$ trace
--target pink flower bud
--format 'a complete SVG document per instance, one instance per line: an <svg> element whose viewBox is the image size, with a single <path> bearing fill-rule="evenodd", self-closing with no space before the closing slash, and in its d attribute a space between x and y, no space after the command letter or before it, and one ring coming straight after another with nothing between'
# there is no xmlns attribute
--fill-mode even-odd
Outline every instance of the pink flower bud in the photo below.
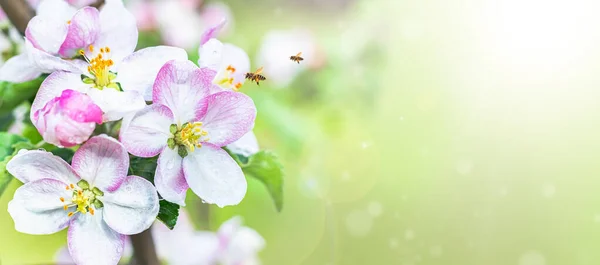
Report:
<svg viewBox="0 0 600 265"><path fill-rule="evenodd" d="M68 89L63 91L61 95L51 100L41 109L35 112L33 118L33 122L45 141L58 146L70 147L81 143L87 140L95 129L95 123L102 124L102 111L92 100L88 95L72 90Z"/></svg>

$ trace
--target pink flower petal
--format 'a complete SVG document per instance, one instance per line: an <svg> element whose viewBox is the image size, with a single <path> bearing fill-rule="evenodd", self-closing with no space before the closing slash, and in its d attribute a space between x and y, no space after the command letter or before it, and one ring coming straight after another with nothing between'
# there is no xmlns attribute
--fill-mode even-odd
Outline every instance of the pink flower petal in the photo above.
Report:
<svg viewBox="0 0 600 265"><path fill-rule="evenodd" d="M112 192L119 188L119 187L126 177L129 166L129 157L124 147L119 142L112 138L105 135L99 135L91 138L76 151L72 160L72 165L75 170L84 179L88 181L91 186L95 186L105 192Z"/></svg>
<svg viewBox="0 0 600 265"><path fill-rule="evenodd" d="M203 116L206 110L206 102L204 99L208 94L211 83L210 76L206 69L200 69L190 61L169 61L159 70L153 89L153 103L167 106L172 111L176 121L180 124L194 120L195 118Z"/></svg>
<svg viewBox="0 0 600 265"><path fill-rule="evenodd" d="M94 122L100 124L102 123L102 110L94 103L90 97L86 95L70 89L68 89L63 91L59 99L59 105L63 112L69 116L73 120L79 122Z"/></svg>
<svg viewBox="0 0 600 265"><path fill-rule="evenodd" d="M153 104L138 112L128 124L121 128L120 139L127 151L134 155L141 157L152 157L157 155L166 147L168 138L172 137L170 130L170 125L174 124L173 115L168 107L157 104Z"/></svg>
<svg viewBox="0 0 600 265"><path fill-rule="evenodd" d="M38 111L46 106L48 102L61 95L63 90L68 89L80 90L84 87L79 74L59 71L60 72L55 72L48 76L41 85L31 107L30 116L31 120L35 120L33 115Z"/></svg>
<svg viewBox="0 0 600 265"><path fill-rule="evenodd" d="M94 215L88 214L79 214L71 221L67 237L68 248L71 255L76 264L81 265L112 264L117 264L123 254L124 246L125 236L118 233L109 227L103 220L103 208L96 210Z"/></svg>
<svg viewBox="0 0 600 265"><path fill-rule="evenodd" d="M22 182L26 183L42 179L54 179L66 183L76 183L81 179L72 168L61 158L52 154L51 152L36 150L22 150L6 164L6 168L9 173Z"/></svg>
<svg viewBox="0 0 600 265"><path fill-rule="evenodd" d="M52 17L38 16L34 16L29 22L25 32L26 39L32 43L34 47L48 53L55 54L58 52L68 33L68 25L66 20L63 20Z"/></svg>
<svg viewBox="0 0 600 265"><path fill-rule="evenodd" d="M105 193L103 197L104 209L104 220L111 228L121 234L130 235L140 233L150 227L156 218L159 210L158 196L155 188L149 181L137 176L128 176L118 189L112 192Z"/></svg>
<svg viewBox="0 0 600 265"><path fill-rule="evenodd" d="M219 33L223 27L227 24L227 20L223 18L220 22L212 26L205 31L202 36L200 45L204 45L207 41L213 38L216 38Z"/></svg>
<svg viewBox="0 0 600 265"><path fill-rule="evenodd" d="M101 32L97 40L93 45L99 48L108 46L111 50L111 58L115 63L114 70L118 69L118 64L127 56L134 52L138 39L138 33L135 18L124 6L122 0L105 0L105 3L100 11L100 22Z"/></svg>
<svg viewBox="0 0 600 265"><path fill-rule="evenodd" d="M256 109L252 100L247 96L241 93L225 91L208 96L208 108L205 116L200 119L203 123L203 129L207 131L210 143L220 147L227 145L236 141L252 129L256 115Z"/></svg>
<svg viewBox="0 0 600 265"><path fill-rule="evenodd" d="M186 192L189 188L184 176L182 166L182 159L176 151L169 148L165 148L159 157L154 181L155 181L156 188L159 193L165 200L185 206L185 202Z"/></svg>
<svg viewBox="0 0 600 265"><path fill-rule="evenodd" d="M188 154L183 160L183 169L186 181L194 193L207 203L213 203L220 207L231 205L237 205L245 196L247 185L245 177L240 167L226 151L212 144L206 143L203 146Z"/></svg>
<svg viewBox="0 0 600 265"><path fill-rule="evenodd" d="M30 62L34 65L36 69L42 72L46 73L50 73L56 71L66 71L76 73L81 73L81 69L74 63L70 61L64 60L58 57L36 48L33 45L29 40L25 40L25 45L26 51L29 57Z"/></svg>
<svg viewBox="0 0 600 265"><path fill-rule="evenodd" d="M45 178L29 182L17 189L12 200L8 205L8 211L15 223L15 229L21 232L31 234L51 234L60 231L68 226L70 219L68 215L69 210L65 211L63 208L64 204L59 198L70 199L72 193L65 189L67 183L54 179Z"/></svg>
<svg viewBox="0 0 600 265"><path fill-rule="evenodd" d="M84 7L75 13L68 26L68 33L59 50L59 54L64 57L69 58L77 55L77 51L81 49L86 49L91 44L95 42L100 32L100 24L99 13L97 9L92 7Z"/></svg>

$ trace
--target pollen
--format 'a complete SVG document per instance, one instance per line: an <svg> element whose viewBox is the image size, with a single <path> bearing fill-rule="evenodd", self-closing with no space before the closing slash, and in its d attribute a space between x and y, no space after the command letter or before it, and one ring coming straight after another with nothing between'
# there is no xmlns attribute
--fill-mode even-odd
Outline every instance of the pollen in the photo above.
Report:
<svg viewBox="0 0 600 265"><path fill-rule="evenodd" d="M74 184L70 184L70 188L73 189L75 188Z"/></svg>
<svg viewBox="0 0 600 265"><path fill-rule="evenodd" d="M93 80L97 88L101 89L110 85L112 82L112 80L117 76L109 71L110 67L114 65L114 61L110 57L110 48L107 46L99 49L99 53L93 58L89 58L80 51L80 53L88 63L89 65L87 69L90 74L94 76ZM88 49L91 53L94 49L93 45L89 45Z"/></svg>
<svg viewBox="0 0 600 265"><path fill-rule="evenodd" d="M233 91L237 91L235 92L240 91L238 90L242 87L242 83L241 82L237 82L239 83L236 83L233 89L235 90Z"/></svg>
<svg viewBox="0 0 600 265"><path fill-rule="evenodd" d="M67 23L69 26L71 24L71 20L68 20Z"/></svg>
<svg viewBox="0 0 600 265"><path fill-rule="evenodd" d="M65 211L68 210L68 205L64 205L63 208Z"/></svg>
<svg viewBox="0 0 600 265"><path fill-rule="evenodd" d="M88 52L93 52L94 50L94 45L89 45L88 49L90 51Z"/></svg>
<svg viewBox="0 0 600 265"><path fill-rule="evenodd" d="M179 130L175 134L174 140L176 144L186 146L192 153L196 148L200 148L202 145L201 143L209 140L207 136L208 136L208 132L202 129L203 122L195 122L191 123L187 123Z"/></svg>
<svg viewBox="0 0 600 265"><path fill-rule="evenodd" d="M74 212L69 212L68 215L68 217L72 217L74 214Z"/></svg>
<svg viewBox="0 0 600 265"><path fill-rule="evenodd" d="M66 200L62 197L60 197L60 201L63 202Z"/></svg>
<svg viewBox="0 0 600 265"><path fill-rule="evenodd" d="M226 68L226 70L231 72L232 74L235 73L236 69L230 65Z"/></svg>

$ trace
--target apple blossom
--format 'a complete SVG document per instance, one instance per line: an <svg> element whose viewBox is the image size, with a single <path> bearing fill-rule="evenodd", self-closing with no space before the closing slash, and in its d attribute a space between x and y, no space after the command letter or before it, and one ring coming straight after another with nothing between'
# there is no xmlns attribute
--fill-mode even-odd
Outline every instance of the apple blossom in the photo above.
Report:
<svg viewBox="0 0 600 265"><path fill-rule="evenodd" d="M52 234L68 227L67 241L69 252L77 264L117 264L123 252L125 236L139 233L149 228L157 216L159 208L157 193L150 182L138 176L127 176L129 157L123 146L115 140L104 135L92 138L79 148L74 155L72 165L67 164L64 160L46 151L34 150L30 151L22 150L7 164L6 168L13 176L25 183L15 192L13 200L8 203L8 211L15 223L16 231L37 235Z"/></svg>
<svg viewBox="0 0 600 265"><path fill-rule="evenodd" d="M221 207L238 204L245 195L247 183L239 165L221 148L237 140L250 130L256 115L256 109L252 100L244 94L228 91L211 94L209 92L214 71L206 68L199 68L189 61L170 61L162 67L157 76L153 89L153 104L148 106L122 125L120 137L125 147L131 154L141 157L152 157L160 154L155 176L155 184L160 195L166 200L183 205L188 187L206 202L216 204Z"/></svg>
<svg viewBox="0 0 600 265"><path fill-rule="evenodd" d="M32 113L32 121L45 141L58 146L71 147L81 143L88 139L95 129L95 123L102 124L102 111L97 105L93 103L90 97L82 93L68 89L63 91L61 95L47 102L45 106Z"/></svg>

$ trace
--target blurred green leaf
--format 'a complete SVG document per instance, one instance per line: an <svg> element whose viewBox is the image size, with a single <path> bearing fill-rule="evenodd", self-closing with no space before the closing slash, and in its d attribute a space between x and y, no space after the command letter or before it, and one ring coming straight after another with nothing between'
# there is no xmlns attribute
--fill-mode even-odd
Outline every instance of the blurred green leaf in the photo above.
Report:
<svg viewBox="0 0 600 265"><path fill-rule="evenodd" d="M25 138L21 136L4 132L0 132L0 197L12 179L12 177L6 169L6 165L12 158L22 147L27 146L31 146L31 143Z"/></svg>
<svg viewBox="0 0 600 265"><path fill-rule="evenodd" d="M241 167L246 176L249 176L257 179L265 185L273 200L276 207L277 211L281 211L283 206L283 178L284 176L283 167L278 158L274 153L267 151L261 151L249 157L234 153L227 149L226 150Z"/></svg>
<svg viewBox="0 0 600 265"><path fill-rule="evenodd" d="M50 152L60 157L68 163L70 164L74 155L74 151L72 149L66 148L57 148L50 151Z"/></svg>
<svg viewBox="0 0 600 265"><path fill-rule="evenodd" d="M169 202L165 200L160 200L159 203L160 206L159 211L157 218L159 220L165 224L168 228L172 230L175 226L176 225L179 214L179 210L180 206L177 204Z"/></svg>
<svg viewBox="0 0 600 265"><path fill-rule="evenodd" d="M10 126L12 125L15 120L15 118L13 114L9 112L9 113L0 114L0 131L7 131Z"/></svg>
<svg viewBox="0 0 600 265"><path fill-rule="evenodd" d="M130 160L129 175L134 175L142 177L153 183L155 173L157 165L158 156L153 157L149 158L135 157L137 156L130 155Z"/></svg>
<svg viewBox="0 0 600 265"><path fill-rule="evenodd" d="M4 160L7 156L10 156L14 153L15 149L15 145L21 142L23 142L27 143L28 141L29 140L21 136L5 132L0 132L0 160ZM17 145L17 150L20 149Z"/></svg>
<svg viewBox="0 0 600 265"><path fill-rule="evenodd" d="M0 114L4 114L12 112L12 110L26 100L33 99L37 92L41 84L46 77L46 74L36 79L22 83L12 83L4 81L0 81Z"/></svg>

